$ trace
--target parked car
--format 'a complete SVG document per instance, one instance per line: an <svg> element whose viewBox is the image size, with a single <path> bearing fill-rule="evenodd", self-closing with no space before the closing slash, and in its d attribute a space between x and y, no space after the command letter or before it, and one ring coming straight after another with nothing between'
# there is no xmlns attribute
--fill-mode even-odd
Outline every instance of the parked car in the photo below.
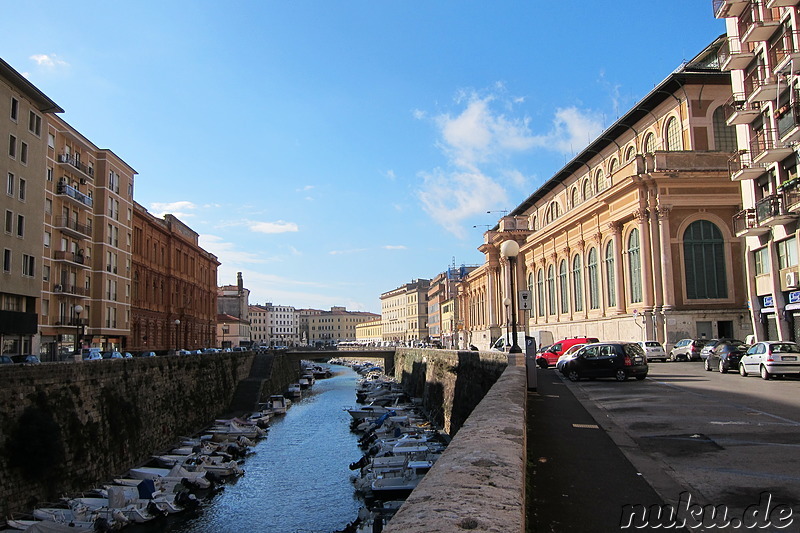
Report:
<svg viewBox="0 0 800 533"><path fill-rule="evenodd" d="M656 341L640 341L638 344L642 347L645 353L648 362L652 360L659 360L665 363L667 359L667 355L663 347L660 342Z"/></svg>
<svg viewBox="0 0 800 533"><path fill-rule="evenodd" d="M741 344L745 344L741 341L736 339L727 338L723 338L715 339L717 338L708 340L701 351L700 355L701 359L705 360L710 352L721 342L735 342Z"/></svg>
<svg viewBox="0 0 800 533"><path fill-rule="evenodd" d="M176 355L192 355L192 352L188 350L184 349L180 349L176 351Z"/></svg>
<svg viewBox="0 0 800 533"><path fill-rule="evenodd" d="M29 354L27 355L16 355L11 357L14 363L21 364L37 364L41 363L40 358L35 355Z"/></svg>
<svg viewBox="0 0 800 533"><path fill-rule="evenodd" d="M577 381L583 378L613 377L618 381L626 381L630 376L642 381L648 374L648 365L643 348L637 342L614 341L588 344L580 349L573 358L563 365L562 373L572 381Z"/></svg>
<svg viewBox="0 0 800 533"><path fill-rule="evenodd" d="M556 363L556 368L558 371L562 371L565 364L575 356L580 349L587 345L584 343L579 343L581 344L576 344L571 347L561 355Z"/></svg>
<svg viewBox="0 0 800 533"><path fill-rule="evenodd" d="M13 364L14 362L10 356L6 355L0 355L0 364Z"/></svg>
<svg viewBox="0 0 800 533"><path fill-rule="evenodd" d="M151 351L144 351L139 354L140 357L154 357L156 356L155 352Z"/></svg>
<svg viewBox="0 0 800 533"><path fill-rule="evenodd" d="M546 368L549 366L556 365L559 357L572 346L576 344L587 344L599 342L599 339L586 337L577 337L573 338L564 339L551 345L548 349L540 354L537 354L536 362L539 367Z"/></svg>
<svg viewBox="0 0 800 533"><path fill-rule="evenodd" d="M765 341L757 343L750 347L740 361L738 368L741 375L746 376L750 373L759 373L762 378L768 380L773 376L800 372L800 345L794 342L780 341Z"/></svg>
<svg viewBox="0 0 800 533"><path fill-rule="evenodd" d="M102 360L103 358L101 350L98 348L91 348L87 349L83 349L81 354L82 360L87 361L91 361Z"/></svg>
<svg viewBox="0 0 800 533"><path fill-rule="evenodd" d="M117 351L108 351L102 353L102 359L123 359L124 357L121 352Z"/></svg>
<svg viewBox="0 0 800 533"><path fill-rule="evenodd" d="M747 349L746 345L742 341L734 340L724 340L717 343L713 349L709 353L705 360L704 365L705 370L710 371L716 368L722 373L725 373L732 369L737 370L741 358L745 353Z"/></svg>
<svg viewBox="0 0 800 533"><path fill-rule="evenodd" d="M133 355L129 352L125 352L122 354L124 358L128 359L129 358L133 358Z"/></svg>
<svg viewBox="0 0 800 533"><path fill-rule="evenodd" d="M696 339L686 338L678 341L669 352L669 359L672 361L677 361L684 360L689 361L702 359L701 358L700 354L707 341L704 339Z"/></svg>

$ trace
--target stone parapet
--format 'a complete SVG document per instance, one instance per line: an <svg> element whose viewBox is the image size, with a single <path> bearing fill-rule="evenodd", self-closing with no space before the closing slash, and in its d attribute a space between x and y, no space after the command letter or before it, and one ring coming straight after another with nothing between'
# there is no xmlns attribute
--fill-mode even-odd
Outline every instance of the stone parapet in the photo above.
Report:
<svg viewBox="0 0 800 533"><path fill-rule="evenodd" d="M527 389L525 366L509 366L472 412L444 453L384 529L385 533L451 533L464 530L487 531L507 533L522 533L525 528L525 476L526 442L525 418Z"/></svg>

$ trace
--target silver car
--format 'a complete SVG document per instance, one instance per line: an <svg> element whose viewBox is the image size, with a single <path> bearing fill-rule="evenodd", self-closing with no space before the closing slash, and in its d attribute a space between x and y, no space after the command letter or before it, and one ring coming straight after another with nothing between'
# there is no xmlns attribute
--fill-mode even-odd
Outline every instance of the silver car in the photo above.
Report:
<svg viewBox="0 0 800 533"><path fill-rule="evenodd" d="M667 355L665 351L663 346L658 341L654 341L642 341L638 343L643 349L645 353L647 361L656 360L660 360L663 362L667 362Z"/></svg>
<svg viewBox="0 0 800 533"><path fill-rule="evenodd" d="M767 380L776 375L782 375L790 373L800 373L800 345L794 342L782 341L766 341L757 343L750 347L740 361L739 366L739 371L742 376L746 376L750 373L759 373L763 379Z"/></svg>

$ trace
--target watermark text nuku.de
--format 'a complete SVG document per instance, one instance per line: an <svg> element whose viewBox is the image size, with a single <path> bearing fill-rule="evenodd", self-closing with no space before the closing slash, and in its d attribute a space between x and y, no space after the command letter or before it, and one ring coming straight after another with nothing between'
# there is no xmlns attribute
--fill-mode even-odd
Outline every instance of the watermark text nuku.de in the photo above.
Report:
<svg viewBox="0 0 800 533"><path fill-rule="evenodd" d="M738 515L731 514L726 505L702 505L692 502L692 495L688 492L682 492L676 507L671 504L646 506L642 504L630 504L623 506L620 524L620 529L637 529L650 528L679 529L683 528L700 529L728 528L733 529L761 529L768 528L781 529L789 527L793 522L791 505L774 502L771 493L761 492L759 502L748 506Z"/></svg>

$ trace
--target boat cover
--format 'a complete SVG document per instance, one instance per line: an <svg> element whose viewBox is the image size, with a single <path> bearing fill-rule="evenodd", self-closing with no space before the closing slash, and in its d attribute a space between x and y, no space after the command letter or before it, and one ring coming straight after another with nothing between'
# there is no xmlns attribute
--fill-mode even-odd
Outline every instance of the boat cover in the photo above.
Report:
<svg viewBox="0 0 800 533"><path fill-rule="evenodd" d="M64 533L93 532L92 528L71 527L70 525L47 520L39 521L31 525L23 531L27 533Z"/></svg>

